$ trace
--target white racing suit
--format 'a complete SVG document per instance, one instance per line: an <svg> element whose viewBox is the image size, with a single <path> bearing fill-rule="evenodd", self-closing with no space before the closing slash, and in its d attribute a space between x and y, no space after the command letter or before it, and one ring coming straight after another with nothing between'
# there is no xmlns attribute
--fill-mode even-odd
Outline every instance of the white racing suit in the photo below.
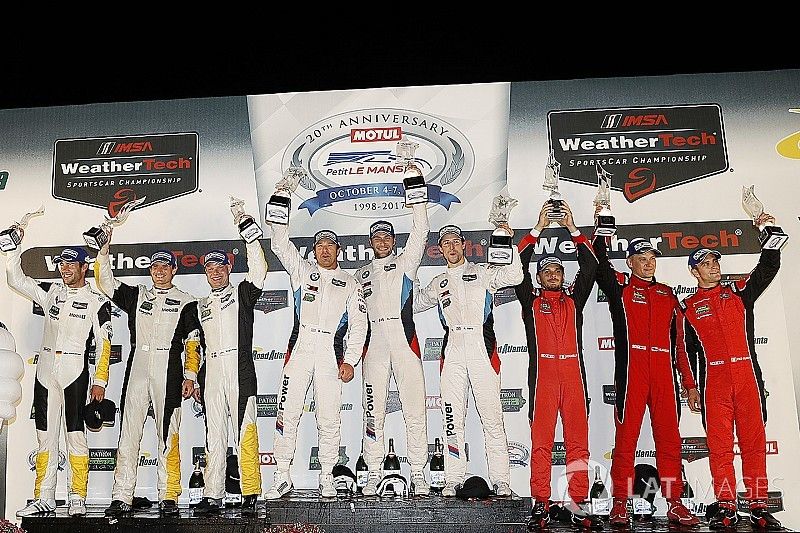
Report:
<svg viewBox="0 0 800 533"><path fill-rule="evenodd" d="M183 366L180 352L171 354L170 347L181 310L195 298L175 287L168 289L147 288L143 285L132 286L119 282L114 278L108 254L98 254L94 264L95 280L99 289L111 298L112 302L127 314L131 348L127 363L120 406L121 424L111 500L119 500L131 506L135 489L140 446L149 405L152 403L159 446L158 459L158 497L160 501L169 500L177 501L181 491L179 432L181 417Z"/></svg>
<svg viewBox="0 0 800 533"><path fill-rule="evenodd" d="M211 294L184 307L172 342L172 351L179 353L185 348L186 353L184 377L198 382L201 390L206 426L206 461L204 498L222 499L225 495L225 481L228 441L228 418L233 429L234 447L238 456L242 496L261 494L261 480L256 411L257 379L252 353L254 310L262 289L267 270L267 264L259 240L247 245L248 272L245 280L238 284L212 290ZM198 348L202 348L202 370Z"/></svg>
<svg viewBox="0 0 800 533"><path fill-rule="evenodd" d="M508 450L500 398L500 361L496 348L493 313L493 294L501 288L520 284L524 278L517 249L513 247L513 263L500 267L474 264L467 261L435 277L426 288L420 290L414 302L415 313L437 306L444 333L442 352L441 387L443 424L445 437L445 475L447 484L459 484L464 481L467 465L465 450L465 421L468 391L471 384L477 410L482 422L490 481L494 484L510 482Z"/></svg>
<svg viewBox="0 0 800 533"><path fill-rule="evenodd" d="M288 272L294 295L295 310L294 325L289 339L279 393L274 452L278 472L288 472L295 453L297 429L303 411L305 396L313 377L319 445L319 459L322 474L330 474L337 463L340 441L341 382L338 376L339 366L343 361L355 367L361 356L367 332L366 310L361 288L353 276L338 267L334 270L323 269L301 257L294 245L288 239L288 226L273 224L271 247Z"/></svg>
<svg viewBox="0 0 800 533"><path fill-rule="evenodd" d="M106 387L109 377L110 344L112 333L110 303L103 295L92 290L88 284L78 289L69 288L62 283L40 283L24 275L20 261L21 253L19 249L7 253L7 276L9 286L41 307L44 312L44 332L37 362L33 404L38 445L35 466L34 498L55 499L59 455L60 432L62 425L66 427L66 440L70 469L69 494L86 499L88 479L88 448L84 426L83 410L88 400L89 380L88 368L91 350L94 350L95 372L92 384Z"/></svg>
<svg viewBox="0 0 800 533"><path fill-rule="evenodd" d="M413 319L413 283L426 246L429 229L426 204L414 204L413 209L413 226L402 253L375 260L356 271L355 278L362 286L369 319L368 346L362 363L364 424L362 441L364 458L370 471L380 471L384 455L384 425L390 376L394 373L406 426L408 458L412 471L423 471L428 458L427 437L426 390L418 340Z"/></svg>

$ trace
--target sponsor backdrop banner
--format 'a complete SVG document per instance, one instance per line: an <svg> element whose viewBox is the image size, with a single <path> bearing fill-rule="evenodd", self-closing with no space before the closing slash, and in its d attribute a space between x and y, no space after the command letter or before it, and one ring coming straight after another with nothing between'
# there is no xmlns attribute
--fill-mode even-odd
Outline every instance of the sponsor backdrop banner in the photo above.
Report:
<svg viewBox="0 0 800 533"><path fill-rule="evenodd" d="M410 211L402 206L401 172L394 158L395 143L404 135L420 144L417 154L431 189L431 232L418 278L425 284L445 267L434 238L439 226L453 222L465 229L467 258L483 263L490 232L486 220L492 197L505 187L521 202L510 220L519 237L532 226L546 194L540 187L549 151L562 165L561 191L585 234L590 235L597 162L612 175L612 203L620 231L612 242L611 260L622 271L628 239L647 236L664 254L658 265L657 279L673 285L680 299L693 292L696 283L685 268L688 252L701 245L722 251L724 273L745 274L756 264L759 248L755 230L740 207L741 185L756 184L756 192L790 235L800 235L795 202L800 116L791 112L799 105L791 89L800 83L799 71L363 90L1 111L0 175L3 226L44 202L48 214L31 222L24 242L23 269L37 279L58 279L52 259L62 246L80 243L80 234L131 199L147 195L147 202L115 233L111 259L117 276L127 283L149 283L146 257L155 249L166 246L179 256L178 287L200 296L209 292L200 259L210 248L224 248L234 260L233 282L243 279L247 264L227 206L229 193L245 199L249 211L261 213L284 169L301 165L309 174L292 197L290 234L303 255L311 257L312 235L322 227L338 231L342 242L341 267L353 271L372 257L365 233L377 217L393 222L401 249L410 228ZM800 268L797 247L791 242L784 251L782 272L756 305L756 342L769 396L767 433L771 504L787 509L779 516L789 527L800 527L800 480L786 451L800 447L790 349L800 350L800 331L787 331L787 320L800 319L800 303L784 295L800 293L799 285L789 273ZM256 315L253 355L259 379L257 406L264 491L274 473L273 437L282 366L292 321L288 278L269 248L270 231L265 228L264 246L271 267ZM498 349L502 363L502 390L513 490L529 496L530 442L525 335L513 290L502 290L495 296ZM10 325L27 364L17 419L9 423L8 476L21 490L6 491L7 517L30 496L33 484L31 455L36 445L33 421L29 419L37 351L41 338L41 319L33 305L0 283L1 321ZM605 297L595 289L586 307L583 337L590 403L590 450L607 488L613 447L613 337ZM426 381L430 449L442 432L439 368L443 333L435 310L416 317ZM699 418L684 406L681 427L685 471L701 506L712 501L705 434ZM90 436L90 503L107 504L112 484L119 423ZM307 394L292 474L298 488L316 487L319 468L313 397ZM341 461L353 468L360 452L362 417L359 366L354 381L343 387ZM198 405L185 401L181 434L184 488L195 461L204 464L203 417ZM152 419L148 418L141 452L137 494L156 499L156 443ZM115 310L110 397L118 401L129 350L125 317ZM390 383L386 436L394 438L404 475L409 475L401 404L394 382ZM479 417L470 398L466 424L470 472L488 477ZM574 248L565 230L547 229L537 244L537 253L555 253L566 260L566 279L575 275ZM563 498L565 449L559 423L553 454L553 499ZM655 463L652 435L646 416L636 462ZM65 497L65 475L60 473L58 498Z"/></svg>

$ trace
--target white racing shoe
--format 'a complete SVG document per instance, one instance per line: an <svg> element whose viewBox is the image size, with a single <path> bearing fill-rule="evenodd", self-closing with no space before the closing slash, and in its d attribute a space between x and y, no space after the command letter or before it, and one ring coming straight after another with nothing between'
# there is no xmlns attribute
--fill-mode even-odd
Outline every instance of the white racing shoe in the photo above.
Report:
<svg viewBox="0 0 800 533"><path fill-rule="evenodd" d="M430 492L430 487L426 480L422 471L415 471L411 473L411 491L416 495L427 496Z"/></svg>
<svg viewBox="0 0 800 533"><path fill-rule="evenodd" d="M456 491L460 484L453 482L446 482L445 486L442 491L442 497L456 497Z"/></svg>
<svg viewBox="0 0 800 533"><path fill-rule="evenodd" d="M54 512L56 508L56 503L54 499L35 499L29 503L24 507L16 512L16 517L24 517L44 513Z"/></svg>
<svg viewBox="0 0 800 533"><path fill-rule="evenodd" d="M503 481L501 481L494 485L495 494L498 496L505 497L512 495L512 491L508 483Z"/></svg>
<svg viewBox="0 0 800 533"><path fill-rule="evenodd" d="M69 500L68 515L71 516L85 516L86 512L85 499L75 496Z"/></svg>
<svg viewBox="0 0 800 533"><path fill-rule="evenodd" d="M370 471L368 474L368 479L366 484L363 488L361 493L365 496L377 496L377 490L381 480L381 476L380 472L376 471Z"/></svg>
<svg viewBox="0 0 800 533"><path fill-rule="evenodd" d="M328 498L335 498L337 495L337 491L334 483L334 479L332 474L321 474L319 478L319 489L321 497Z"/></svg>
<svg viewBox="0 0 800 533"><path fill-rule="evenodd" d="M287 494L293 490L293 484L288 471L285 472L277 471L274 474L274 479L273 484L268 491L264 493L264 500L276 500Z"/></svg>

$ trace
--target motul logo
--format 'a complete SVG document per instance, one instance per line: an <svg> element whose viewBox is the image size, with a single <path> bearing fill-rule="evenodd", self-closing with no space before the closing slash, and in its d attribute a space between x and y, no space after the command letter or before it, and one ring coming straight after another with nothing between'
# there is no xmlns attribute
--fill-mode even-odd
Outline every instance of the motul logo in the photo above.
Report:
<svg viewBox="0 0 800 533"><path fill-rule="evenodd" d="M665 115L661 114L649 114L645 115L631 115L625 116L622 122L622 127L641 126L668 125L668 121Z"/></svg>
<svg viewBox="0 0 800 533"><path fill-rule="evenodd" d="M612 350L615 348L614 337L598 337L598 350Z"/></svg>
<svg viewBox="0 0 800 533"><path fill-rule="evenodd" d="M402 139L402 127L389 127L387 128L377 128L351 129L350 136L351 143L364 142L397 141Z"/></svg>
<svg viewBox="0 0 800 533"><path fill-rule="evenodd" d="M137 153L144 152L153 151L153 147L151 141L145 141L143 142L121 143L116 144L116 146L113 152L116 153Z"/></svg>

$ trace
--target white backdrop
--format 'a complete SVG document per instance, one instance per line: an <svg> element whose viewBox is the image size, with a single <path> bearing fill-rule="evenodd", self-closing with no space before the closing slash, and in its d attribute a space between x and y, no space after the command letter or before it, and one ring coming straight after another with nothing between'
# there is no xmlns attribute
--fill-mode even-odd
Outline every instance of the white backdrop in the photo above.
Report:
<svg viewBox="0 0 800 533"><path fill-rule="evenodd" d="M644 236L662 239L657 278L679 288L679 298L695 283L686 270L687 236L725 233L723 269L731 273L747 273L757 261L755 238L739 205L741 185L755 183L757 193L791 236L800 234L793 203L798 160L776 153L775 143L800 128L798 117L789 113L800 76L793 72L363 90L21 110L0 112L0 170L9 170L9 184L0 194L6 224L44 202L48 214L32 222L25 241L24 266L41 279L54 277L45 259L61 246L80 242L80 233L101 220L102 210L52 197L53 146L56 139L150 134L164 132L198 132L198 190L140 210L115 235L116 249L136 258L165 242L186 257L176 284L197 296L207 293L205 278L191 257L216 246L239 250L227 205L228 193L244 198L250 211L263 208L281 171L291 163L304 165L314 179L293 198L291 235L306 254L314 231L324 227L338 231L343 241L342 267L354 270L369 258L366 228L376 218L389 218L401 234L409 230L410 218L384 186L401 181L391 158L397 134L407 134L419 143L429 182L441 188L440 201L430 208L432 232L450 221L469 231L468 256L483 261L490 198L506 186L521 204L512 215L512 225L527 231L546 196L540 185L549 145L547 116L550 111L716 103L721 109L727 170L627 202L618 190L611 195L621 237ZM789 346L800 346L798 330L787 332L787 318L800 318L798 299L786 298L800 289L789 274L800 266L794 241L786 247L781 274L756 305L758 349L769 395L768 468L787 511L778 515L788 526L800 526L799 477L787 451L800 446ZM272 444L278 382L292 319L288 278L270 253L270 269L255 326L254 353L259 380L259 431L265 490L274 472ZM495 311L513 490L529 496L530 434L527 418L527 350L517 302L501 294ZM31 304L0 283L0 318L16 335L19 352L28 362L17 419L9 424L8 476L19 490L5 492L8 517L31 494L34 477L28 457L35 447L34 424L29 418L35 359L41 336L41 317L31 314ZM613 410L606 386L612 384L613 353L602 338L611 336L610 316L594 290L585 311L584 346L591 405L590 451L606 475L613 447ZM442 331L434 311L416 316L425 367L430 443L441 434L438 357ZM342 420L342 458L353 470L360 451L361 423L360 370L354 381L344 386ZM89 503L107 503L113 477L102 457L113 453L118 437L116 426L88 436L95 464L90 474ZM292 475L298 487L316 486L316 434L311 395L307 397ZM203 451L203 424L192 401L185 402L181 434L183 483L186 487L196 452ZM142 447L137 494L155 499L155 437L151 418ZM561 191L572 205L579 226L590 224L594 187L565 180ZM701 451L691 455L685 445L686 472L700 501L710 502L708 460ZM487 476L478 414L471 406L467 418L470 472ZM119 399L127 354L128 333L123 316L115 318L114 345L121 345L122 361L111 366L110 398ZM391 384L387 432L404 462L405 434L395 384ZM419 277L424 284L444 268L431 238ZM685 409L680 429L684 438L705 437L699 418ZM651 432L646 418L639 445L641 462L653 462ZM117 272L127 283L148 282L146 269L128 268ZM554 496L563 467L554 466ZM242 278L242 261L237 261L234 282ZM625 176L613 168L606 169L615 174L615 188ZM567 278L574 276L575 262L567 262ZM59 479L59 498L64 496L64 479ZM572 178L565 161L564 177Z"/></svg>

